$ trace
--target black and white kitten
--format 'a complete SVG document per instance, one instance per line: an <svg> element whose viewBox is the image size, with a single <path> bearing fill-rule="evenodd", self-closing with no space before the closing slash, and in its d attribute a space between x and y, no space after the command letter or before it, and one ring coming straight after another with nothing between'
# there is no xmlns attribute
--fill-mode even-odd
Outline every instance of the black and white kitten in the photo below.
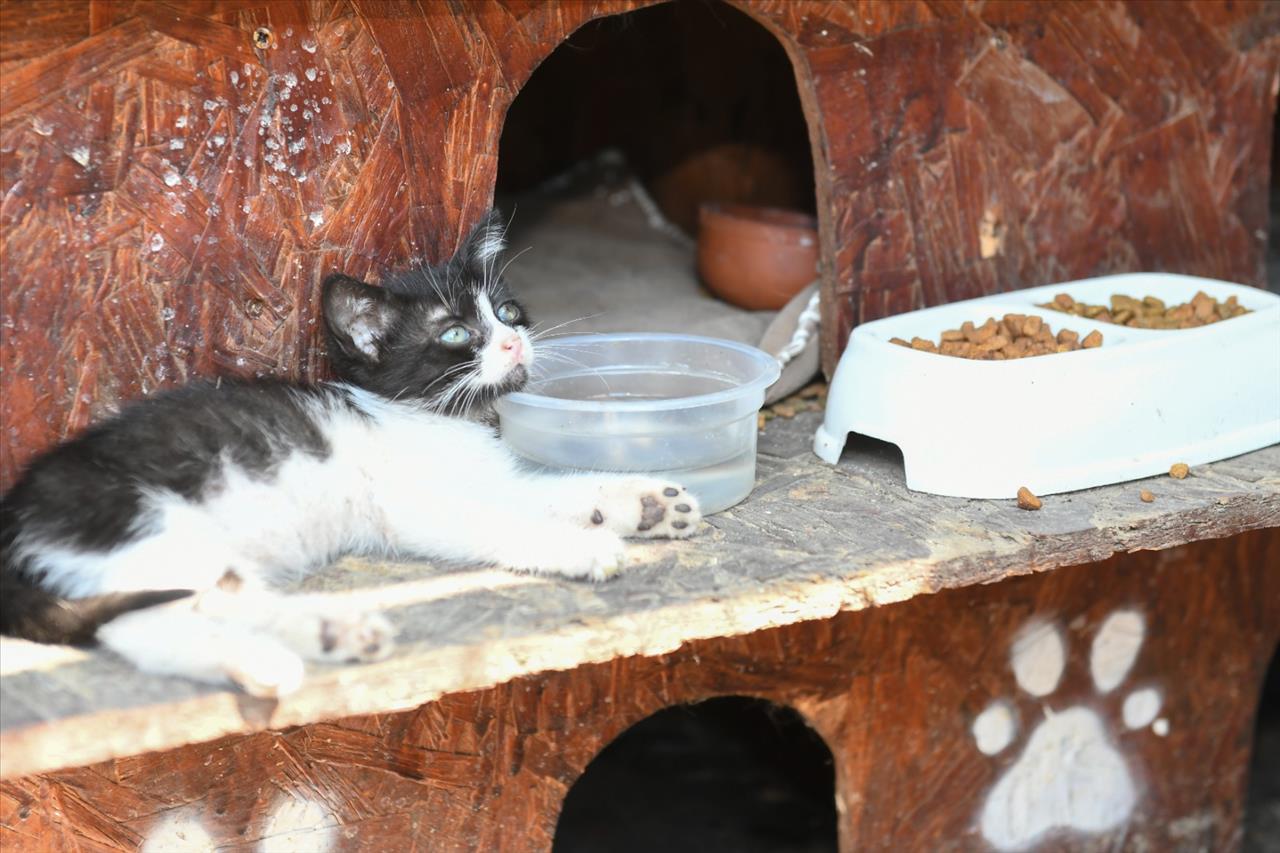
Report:
<svg viewBox="0 0 1280 853"><path fill-rule="evenodd" d="M257 696L286 694L302 683L304 659L332 662L378 660L392 651L392 628L382 615L327 609L305 596L282 596L272 588L348 553L396 553L601 581L620 569L624 537L686 537L701 520L696 501L681 486L652 478L620 475L543 476L523 471L492 430L475 419L499 396L525 384L535 355L525 313L493 268L504 241L492 214L448 264L406 272L376 287L336 274L323 283L323 311L337 382L307 386L274 381L227 381L193 385L141 401L36 460L0 502L0 632L45 642L102 643L146 671L238 685Z"/></svg>

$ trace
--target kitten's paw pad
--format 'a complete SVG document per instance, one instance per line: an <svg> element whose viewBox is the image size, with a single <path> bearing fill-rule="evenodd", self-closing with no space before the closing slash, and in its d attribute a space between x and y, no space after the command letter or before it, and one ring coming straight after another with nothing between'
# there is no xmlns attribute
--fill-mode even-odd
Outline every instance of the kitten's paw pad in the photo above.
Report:
<svg viewBox="0 0 1280 853"><path fill-rule="evenodd" d="M394 629L388 620L377 612L338 617L332 616L319 618L319 631L320 659L336 663L354 663L371 662L384 659L394 651Z"/></svg>
<svg viewBox="0 0 1280 853"><path fill-rule="evenodd" d="M247 694L259 698L272 698L281 697L294 692L301 686L305 675L305 666L300 656L284 648L263 647L257 649L251 654L239 655L225 663L224 669L229 679Z"/></svg>
<svg viewBox="0 0 1280 853"><path fill-rule="evenodd" d="M686 538L694 534L702 518L697 499L682 486L661 481L643 479L624 482L619 488L607 491L602 502L605 506L595 508L591 521L598 525L611 517L615 520L612 528L624 536L648 538Z"/></svg>

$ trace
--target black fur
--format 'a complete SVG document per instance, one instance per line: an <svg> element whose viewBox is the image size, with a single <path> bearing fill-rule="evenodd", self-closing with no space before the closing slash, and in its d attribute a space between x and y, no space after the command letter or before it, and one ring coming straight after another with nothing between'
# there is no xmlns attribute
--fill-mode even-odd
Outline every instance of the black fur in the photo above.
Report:
<svg viewBox="0 0 1280 853"><path fill-rule="evenodd" d="M392 276L377 288L341 274L329 275L322 287L329 357L337 373L355 384L392 399L418 398L429 401L441 399L450 386L451 371L472 359L486 341L483 328L478 322L475 284L481 281L494 309L510 304L520 314L520 325L529 325L527 311L514 298L490 261L477 256L477 247L493 237L501 225L493 214L473 232L456 258L439 267L414 269ZM461 399L445 407L448 414L481 417L498 396L521 388L529 378L522 367L512 373L507 384L468 398L468 411L460 410ZM453 325L464 325L475 337L470 348L452 348L440 342L440 334ZM376 343L376 354L371 355L357 345L350 332L353 323L380 330ZM448 312L440 316L433 316L442 305Z"/></svg>
<svg viewBox="0 0 1280 853"><path fill-rule="evenodd" d="M294 385L280 381L225 379L194 384L127 405L118 415L39 457L0 502L0 633L46 642L90 643L97 627L122 613L190 594L181 590L109 595L69 602L40 587L43 580L15 546L22 536L82 551L106 551L146 535L150 523L143 498L148 490L163 490L196 501L220 487L223 462L227 460L254 477L270 480L281 462L295 451L326 459L331 451L313 415L314 404L355 407L342 387ZM509 302L524 317L493 268L494 257L481 257L481 249L497 240L498 219L493 214L471 233L459 256L436 268L418 268L391 278L380 288L337 274L324 282L324 310L331 362L341 380L389 398L438 401L459 376L448 371L476 358L484 342L483 326L477 321L476 288L483 285L496 307ZM526 380L522 367L502 386L467 398L470 407L488 406L500 393L518 388ZM442 331L461 324L474 334L469 347L449 347L438 340ZM376 352L372 357L355 343L352 323L364 323Z"/></svg>

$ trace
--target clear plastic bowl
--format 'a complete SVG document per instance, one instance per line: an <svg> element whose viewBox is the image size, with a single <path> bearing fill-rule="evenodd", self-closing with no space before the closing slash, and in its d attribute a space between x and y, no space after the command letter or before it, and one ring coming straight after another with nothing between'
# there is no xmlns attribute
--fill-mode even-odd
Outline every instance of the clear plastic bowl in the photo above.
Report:
<svg viewBox="0 0 1280 853"><path fill-rule="evenodd" d="M715 513L742 501L753 488L756 461L757 415L766 390L781 374L777 360L757 348L721 339L676 334L624 333L562 337L538 344L533 379L524 392L508 394L497 402L503 440L522 457L542 469L642 472L670 479L685 486L698 497L704 513Z"/></svg>

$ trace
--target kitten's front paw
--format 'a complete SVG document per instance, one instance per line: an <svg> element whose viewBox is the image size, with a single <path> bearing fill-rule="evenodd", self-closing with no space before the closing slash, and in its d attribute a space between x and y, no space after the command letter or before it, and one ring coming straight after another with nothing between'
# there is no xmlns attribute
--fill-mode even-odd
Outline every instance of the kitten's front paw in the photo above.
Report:
<svg viewBox="0 0 1280 853"><path fill-rule="evenodd" d="M695 533L702 518L697 499L685 488L676 484L650 478L632 478L610 484L601 490L599 504L592 511L589 523L607 527L625 537L656 538L688 538Z"/></svg>
<svg viewBox="0 0 1280 853"><path fill-rule="evenodd" d="M626 545L617 535L608 530L595 530L581 531L570 528L566 531L556 531L553 539L530 551L535 557L516 568L543 574L556 574L571 578L598 582L607 580L619 573L622 568Z"/></svg>

